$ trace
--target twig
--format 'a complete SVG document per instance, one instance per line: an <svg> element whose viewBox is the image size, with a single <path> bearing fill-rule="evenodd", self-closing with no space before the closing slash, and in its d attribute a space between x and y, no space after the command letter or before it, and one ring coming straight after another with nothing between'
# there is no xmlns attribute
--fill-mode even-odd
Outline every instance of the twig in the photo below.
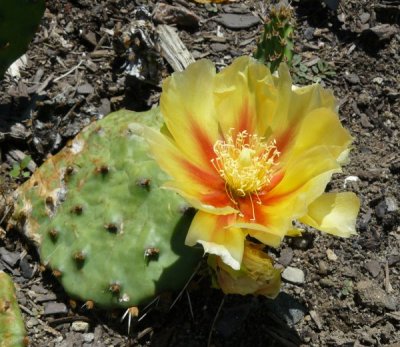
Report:
<svg viewBox="0 0 400 347"><path fill-rule="evenodd" d="M385 278L384 280L385 290L387 293L391 293L393 290L393 289L390 283L389 274L389 269L388 262L386 262L385 265Z"/></svg>
<svg viewBox="0 0 400 347"><path fill-rule="evenodd" d="M56 78L55 78L53 82L56 82L69 75L75 71L77 69L78 69L83 62L83 60L80 60L78 64L64 74Z"/></svg>
<svg viewBox="0 0 400 347"><path fill-rule="evenodd" d="M208 338L207 347L210 347L211 343L212 335L215 325L219 315L224 303L225 299L225 295L224 295L219 306L213 321L211 327Z"/></svg>

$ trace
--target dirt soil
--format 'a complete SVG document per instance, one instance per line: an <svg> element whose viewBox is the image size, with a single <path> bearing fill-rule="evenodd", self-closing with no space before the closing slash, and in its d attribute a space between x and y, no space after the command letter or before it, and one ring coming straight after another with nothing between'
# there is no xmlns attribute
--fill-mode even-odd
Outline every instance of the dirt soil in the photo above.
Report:
<svg viewBox="0 0 400 347"><path fill-rule="evenodd" d="M123 311L90 310L81 303L70 300L56 280L48 271L43 271L36 250L17 232L6 232L10 206L1 201L0 268L11 274L18 287L18 296L31 346L293 346L400 346L400 213L399 98L400 6L397 0L356 0L342 1L336 12L317 0L292 1L297 23L295 42L296 59L293 73L296 83L309 84L316 80L333 89L340 102L340 118L354 137L351 161L327 188L355 191L363 203L357 224L358 235L348 239L335 238L310 230L300 238L286 240L281 248L269 252L282 267L292 267L305 274L304 278L284 280L281 293L275 301L260 298L223 295L219 290L211 289L208 276L197 275L175 306L168 309L177 292L152 309L138 322L134 322L129 335L126 320L121 322ZM39 29L26 55L28 63L20 69L20 78L7 75L0 86L1 199L6 198L25 178L50 155L55 153L87 124L123 107L138 111L147 109L158 103L161 78L169 75L173 69L154 47L145 45L145 38L154 37L154 29L161 21L176 27L178 35L195 59L206 57L222 67L230 63L234 57L253 53L261 28L259 1L241 1L227 5L201 5L185 0L159 2L174 6L170 12L152 0L50 0ZM142 80L128 75L129 63L136 59L121 45L122 34L138 18L144 19L143 36L139 36L138 54L150 55L149 68ZM32 159L27 167L10 176L13 165L29 155Z"/></svg>

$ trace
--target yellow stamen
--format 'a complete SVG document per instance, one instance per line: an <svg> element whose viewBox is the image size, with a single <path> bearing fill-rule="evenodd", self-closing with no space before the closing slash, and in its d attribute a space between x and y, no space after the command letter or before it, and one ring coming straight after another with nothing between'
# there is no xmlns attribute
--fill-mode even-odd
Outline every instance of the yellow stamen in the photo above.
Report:
<svg viewBox="0 0 400 347"><path fill-rule="evenodd" d="M225 180L228 194L231 198L231 200L235 202L234 196L243 197L250 194L254 194L258 197L258 192L270 183L274 171L273 167L277 165L276 161L280 153L277 149L275 141L266 142L264 138L254 134L250 134L246 131L239 132L234 139L233 130L232 128L224 141L220 140L216 141L213 148L217 157L211 161L221 177Z"/></svg>

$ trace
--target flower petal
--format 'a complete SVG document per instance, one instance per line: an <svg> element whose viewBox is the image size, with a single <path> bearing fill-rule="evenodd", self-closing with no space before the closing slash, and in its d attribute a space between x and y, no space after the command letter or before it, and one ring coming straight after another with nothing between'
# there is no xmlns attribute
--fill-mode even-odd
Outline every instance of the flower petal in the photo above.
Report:
<svg viewBox="0 0 400 347"><path fill-rule="evenodd" d="M304 151L297 156L292 156L290 160L286 165L283 179L269 192L264 196L260 196L263 203L269 205L282 202L291 198L303 201L305 207L317 197L322 194L333 173L341 171L340 166L335 159L330 153L328 149L322 146L318 146ZM301 215L295 217L301 217Z"/></svg>
<svg viewBox="0 0 400 347"><path fill-rule="evenodd" d="M298 132L296 136L294 147L290 151L290 156L297 156L301 153L313 147L320 146L324 146L335 159L338 159L342 153L346 151L352 140L352 138L347 130L343 128L338 117L337 113L327 108L317 108L306 115L302 121Z"/></svg>
<svg viewBox="0 0 400 347"><path fill-rule="evenodd" d="M176 191L188 199L193 206L197 208L206 210L212 213L221 213L223 214L236 212L230 205L231 203L225 192L225 184L214 168L206 167L199 167L189 161L170 139L160 133L160 132L148 127L144 127L144 135L150 146L151 152L154 158L160 166L175 181L165 184L166 187Z"/></svg>
<svg viewBox="0 0 400 347"><path fill-rule="evenodd" d="M244 245L245 235L244 231L239 228L231 227L230 226L237 216L235 214L229 215L215 215L199 211L198 211L193 219L186 238L185 244L192 246L198 243L202 245L206 253L214 254L221 257L222 261L231 267L236 270L240 269L240 265L242 261Z"/></svg>
<svg viewBox="0 0 400 347"><path fill-rule="evenodd" d="M324 232L338 236L347 237L356 234L355 225L360 206L360 202L358 198L354 193L348 192L342 193L326 193L322 195L309 205L308 213L300 219L300 221Z"/></svg>
<svg viewBox="0 0 400 347"><path fill-rule="evenodd" d="M163 90L160 101L160 108L169 131L175 141L177 146L188 158L192 162L204 166L211 166L210 160L214 157L213 145L218 138L218 126L215 114L215 108L213 100L213 83L215 75L215 68L211 61L205 60L200 60L190 65L184 72L176 72L170 77L165 80L163 84Z"/></svg>
<svg viewBox="0 0 400 347"><path fill-rule="evenodd" d="M263 135L268 122L272 117L275 110L275 105L276 93L271 74L267 67L250 57L240 57L229 66L224 69L216 76L214 92L216 111L218 115L218 119L222 134L227 134L232 128L237 132L245 131L252 133Z"/></svg>
<svg viewBox="0 0 400 347"><path fill-rule="evenodd" d="M278 150L284 153L290 149L295 139L298 128L303 118L307 116L313 110L319 108L326 108L333 111L337 108L335 99L331 91L323 89L318 83L310 86L293 88L289 71L286 64L281 64L279 68L279 76L274 76L275 81L275 85L278 91L278 98L276 112L270 123L270 129L267 135L272 134L277 143Z"/></svg>

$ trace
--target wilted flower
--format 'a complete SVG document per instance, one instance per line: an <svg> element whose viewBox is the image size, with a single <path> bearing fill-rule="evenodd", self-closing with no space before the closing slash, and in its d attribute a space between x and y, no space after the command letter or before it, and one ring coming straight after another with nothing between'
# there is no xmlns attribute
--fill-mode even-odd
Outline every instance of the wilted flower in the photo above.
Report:
<svg viewBox="0 0 400 347"><path fill-rule="evenodd" d="M338 119L336 103L331 93L317 84L294 89L286 64L280 66L278 76L272 76L268 68L249 57L237 58L229 67L216 74L214 64L207 60L201 60L189 66L186 71L175 73L164 82L160 105L166 127L159 132L149 128L145 130L153 155L161 167L173 179L165 186L183 195L198 211L193 220L186 239L187 245L202 244L206 252L220 256L223 262L239 271L243 256L245 239L248 234L266 245L276 247L292 229L292 221L297 220L329 233L345 237L355 233L355 220L359 207L358 198L352 193L323 193L333 173L341 172L341 165L347 156L351 138Z"/></svg>
<svg viewBox="0 0 400 347"><path fill-rule="evenodd" d="M254 242L245 241L244 253L240 270L234 270L223 262L220 257L211 254L208 259L208 263L213 270L213 278L215 286L219 287L226 294L236 294L247 295L245 294L261 295L270 298L275 298L279 293L281 281L280 275L281 271L273 268L273 261L266 253L262 251L263 245L252 243Z"/></svg>

